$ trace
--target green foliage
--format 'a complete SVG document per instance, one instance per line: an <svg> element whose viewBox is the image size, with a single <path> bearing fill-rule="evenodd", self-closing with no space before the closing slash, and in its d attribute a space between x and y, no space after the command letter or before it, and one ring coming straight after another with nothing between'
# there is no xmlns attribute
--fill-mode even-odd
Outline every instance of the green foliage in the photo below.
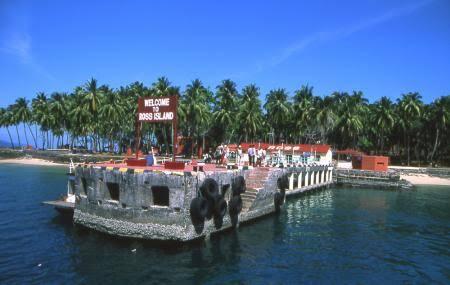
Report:
<svg viewBox="0 0 450 285"><path fill-rule="evenodd" d="M165 77L160 77L148 87L139 81L114 90L106 85L101 85L93 78L68 94L55 92L48 96L40 91L30 102L22 97L6 108L0 108L0 127L7 129L12 148L15 146L9 128L15 127L19 144L31 134L35 143L39 136L43 148L58 147L65 144L73 146L83 145L95 151L115 150L120 151L135 144L135 131L138 126L145 143L157 144L165 151L170 151L171 135L169 124L148 124L136 125L137 101L139 97L154 96L175 96L179 97L178 119L178 134L191 138L191 151L195 151L200 145L212 147L222 142L229 143L268 141L291 143L327 143L338 149L357 148L369 153L388 154L409 163L413 160L435 162L439 157L450 157L450 150L447 143L450 139L450 96L440 97L430 104L424 104L419 93L406 93L394 102L385 96L370 104L361 91L355 91L350 94L345 92L336 92L323 97L314 95L312 86L302 86L290 97L286 89L274 89L267 94L263 103L259 88L253 84L244 87L240 94L234 81L228 79L221 82L213 92L198 79L193 80L182 92ZM19 123L23 125L24 134L20 136L18 128Z"/></svg>

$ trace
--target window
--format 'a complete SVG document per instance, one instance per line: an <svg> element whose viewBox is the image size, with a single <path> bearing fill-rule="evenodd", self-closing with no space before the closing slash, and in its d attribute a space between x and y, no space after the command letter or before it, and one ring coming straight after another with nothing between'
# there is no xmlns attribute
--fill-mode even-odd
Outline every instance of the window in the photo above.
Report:
<svg viewBox="0 0 450 285"><path fill-rule="evenodd" d="M166 186L153 186L151 187L153 198L153 203L154 205L163 206L169 206L169 188Z"/></svg>
<svg viewBox="0 0 450 285"><path fill-rule="evenodd" d="M106 183L110 196L111 200L114 200L119 201L120 193L119 188L119 184L117 183L108 182Z"/></svg>

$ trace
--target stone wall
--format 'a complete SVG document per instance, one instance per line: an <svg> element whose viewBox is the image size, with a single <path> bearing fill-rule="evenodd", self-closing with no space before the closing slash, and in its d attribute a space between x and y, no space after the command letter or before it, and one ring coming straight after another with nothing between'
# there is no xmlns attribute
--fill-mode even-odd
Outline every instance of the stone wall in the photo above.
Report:
<svg viewBox="0 0 450 285"><path fill-rule="evenodd" d="M334 179L338 185L342 185L362 187L381 188L404 189L410 189L413 187L411 183L407 182L406 180L400 179L400 173L393 171L383 172L363 170L347 169L338 169L335 171L335 175Z"/></svg>

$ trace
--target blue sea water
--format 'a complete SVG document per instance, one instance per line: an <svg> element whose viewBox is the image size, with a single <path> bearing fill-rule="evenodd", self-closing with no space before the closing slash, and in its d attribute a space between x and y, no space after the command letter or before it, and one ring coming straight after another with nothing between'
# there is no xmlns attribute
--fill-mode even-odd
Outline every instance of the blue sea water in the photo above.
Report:
<svg viewBox="0 0 450 285"><path fill-rule="evenodd" d="M450 284L450 187L419 187L412 191L390 191L370 189L340 188L323 190L289 200L281 214L267 217L201 243L183 245L119 239L75 226L69 221L60 217L51 207L41 205L41 201L57 198L66 190L66 168L11 165L2 164L0 168L0 284L289 284Z"/></svg>

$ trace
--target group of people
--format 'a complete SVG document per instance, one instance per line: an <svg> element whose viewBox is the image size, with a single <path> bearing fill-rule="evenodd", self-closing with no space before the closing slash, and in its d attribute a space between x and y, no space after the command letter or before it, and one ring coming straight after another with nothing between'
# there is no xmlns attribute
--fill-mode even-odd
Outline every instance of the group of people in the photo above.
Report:
<svg viewBox="0 0 450 285"><path fill-rule="evenodd" d="M217 165L225 165L227 164L229 159L230 153L229 147L227 145L221 144L221 145L217 147L214 153L211 150L203 156L204 160L206 163L210 163L214 160Z"/></svg>
<svg viewBox="0 0 450 285"><path fill-rule="evenodd" d="M261 147L257 148L253 145L250 146L247 151L247 157L245 157L244 149L239 145L235 153L236 163L238 165L243 165L247 161L249 166L265 166L266 156L266 150L262 149ZM228 163L231 156L231 152L228 146L224 144L220 144L213 153L211 149L203 158L206 163L212 163L213 159L217 165L225 165Z"/></svg>
<svg viewBox="0 0 450 285"><path fill-rule="evenodd" d="M265 150L260 147L257 150L254 145L250 145L250 146L247 151L249 163L250 166L265 166L266 156L266 150ZM241 146L238 147L238 154L240 149L242 154ZM240 162L239 160L238 165ZM242 158L242 156L239 157Z"/></svg>

